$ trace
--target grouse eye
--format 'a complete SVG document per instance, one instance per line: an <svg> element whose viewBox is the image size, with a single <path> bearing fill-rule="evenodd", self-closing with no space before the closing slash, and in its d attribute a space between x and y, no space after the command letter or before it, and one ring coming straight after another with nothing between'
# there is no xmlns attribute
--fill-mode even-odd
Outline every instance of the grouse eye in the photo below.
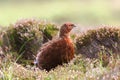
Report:
<svg viewBox="0 0 120 80"><path fill-rule="evenodd" d="M73 24L70 24L69 26L73 27L77 27Z"/></svg>
<svg viewBox="0 0 120 80"><path fill-rule="evenodd" d="M69 25L72 26L74 26L74 24Z"/></svg>
<svg viewBox="0 0 120 80"><path fill-rule="evenodd" d="M67 26L73 26L73 24L64 24Z"/></svg>

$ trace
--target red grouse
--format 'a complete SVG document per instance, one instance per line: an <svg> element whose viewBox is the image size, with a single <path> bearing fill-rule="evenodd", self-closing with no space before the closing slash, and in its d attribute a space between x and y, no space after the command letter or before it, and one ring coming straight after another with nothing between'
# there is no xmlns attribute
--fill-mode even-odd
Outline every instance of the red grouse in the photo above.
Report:
<svg viewBox="0 0 120 80"><path fill-rule="evenodd" d="M74 28L72 27L75 27L75 25L71 23L66 23L62 25L60 31L59 38L55 40L52 40L44 44L40 49L37 55L36 60L35 62L37 66L41 69L44 69L48 71L52 69L53 68L54 68L58 65L62 65L62 63L67 63L74 58L74 47L69 35L70 31Z"/></svg>

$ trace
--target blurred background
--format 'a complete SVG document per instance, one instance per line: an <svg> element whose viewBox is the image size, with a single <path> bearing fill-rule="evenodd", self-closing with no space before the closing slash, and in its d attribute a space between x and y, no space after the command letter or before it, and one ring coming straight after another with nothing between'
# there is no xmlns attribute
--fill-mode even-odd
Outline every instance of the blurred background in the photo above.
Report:
<svg viewBox="0 0 120 80"><path fill-rule="evenodd" d="M71 21L77 24L79 24L85 26L95 26L104 25L119 26L120 24L120 0L0 0L0 25L7 26L11 23L13 23L20 19L25 18L39 18L39 19L48 21L53 22L60 24L64 22L69 22Z"/></svg>

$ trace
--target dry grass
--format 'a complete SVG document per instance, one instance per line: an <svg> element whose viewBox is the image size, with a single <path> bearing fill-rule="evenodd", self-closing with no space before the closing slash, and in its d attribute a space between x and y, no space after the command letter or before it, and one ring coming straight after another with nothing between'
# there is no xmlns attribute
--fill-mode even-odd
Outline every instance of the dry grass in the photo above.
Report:
<svg viewBox="0 0 120 80"><path fill-rule="evenodd" d="M64 64L63 66L59 66L49 72L47 72L44 70L40 70L34 66L27 65L26 67L21 66L21 65L14 62L7 62L7 65L6 63L2 63L3 66L1 67L0 72L0 76L1 80L119 80L120 78L120 58L112 58L112 56L109 60L109 62L108 66L104 67L101 64L101 60L97 59L92 59L84 58L81 56L76 56L76 58L68 64Z"/></svg>

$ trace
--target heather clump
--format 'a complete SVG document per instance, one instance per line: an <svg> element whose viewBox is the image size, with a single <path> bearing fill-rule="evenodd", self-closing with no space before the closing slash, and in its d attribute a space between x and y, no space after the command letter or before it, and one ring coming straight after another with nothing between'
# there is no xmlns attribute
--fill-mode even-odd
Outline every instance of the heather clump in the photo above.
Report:
<svg viewBox="0 0 120 80"><path fill-rule="evenodd" d="M52 24L42 21L34 19L24 19L17 21L14 25L10 25L6 31L5 33L4 31L3 40L4 45L3 47L6 52L9 51L15 51L17 56L15 57L19 58L18 61L18 62L22 63L20 62L33 62L33 61L35 58L36 54L38 50L41 46L41 45L49 40L51 40L57 33L58 28L53 24Z"/></svg>
<svg viewBox="0 0 120 80"><path fill-rule="evenodd" d="M78 54L82 54L86 56L87 57L92 58L96 58L100 56L100 54L107 56L112 54L117 53L119 54L120 48L120 29L115 28L111 27L103 27L105 28L100 28L96 30L90 30L86 32L88 33L85 33L77 38L76 41L76 45ZM105 54L102 54L103 53Z"/></svg>

